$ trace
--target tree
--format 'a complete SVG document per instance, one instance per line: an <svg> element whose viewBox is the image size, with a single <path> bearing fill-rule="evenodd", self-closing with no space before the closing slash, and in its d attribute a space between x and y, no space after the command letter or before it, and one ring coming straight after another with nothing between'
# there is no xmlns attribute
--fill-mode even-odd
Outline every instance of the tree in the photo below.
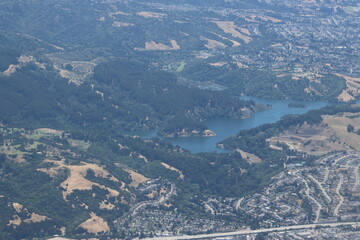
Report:
<svg viewBox="0 0 360 240"><path fill-rule="evenodd" d="M6 158L6 155L2 153L0 155L0 163L1 163L5 162Z"/></svg>
<svg viewBox="0 0 360 240"><path fill-rule="evenodd" d="M266 233L261 233L257 234L257 235L255 239L256 240L265 240L268 234Z"/></svg>
<svg viewBox="0 0 360 240"><path fill-rule="evenodd" d="M347 131L350 132L354 132L354 126L350 124L348 124L347 127Z"/></svg>

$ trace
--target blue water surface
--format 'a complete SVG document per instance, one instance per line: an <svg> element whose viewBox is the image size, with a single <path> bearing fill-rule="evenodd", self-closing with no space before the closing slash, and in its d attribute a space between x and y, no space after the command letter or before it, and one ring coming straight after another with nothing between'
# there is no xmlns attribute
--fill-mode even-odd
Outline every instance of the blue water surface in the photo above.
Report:
<svg viewBox="0 0 360 240"><path fill-rule="evenodd" d="M303 114L310 110L318 109L327 105L327 103L322 101L311 101L289 100L273 100L250 97L241 97L245 100L253 100L257 103L271 105L271 108L267 110L255 113L252 117L245 119L213 119L204 121L208 128L216 133L216 136L212 137L187 137L161 138L181 147L188 150L193 153L208 152L227 152L227 150L217 148L216 143L217 143L231 136L236 135L239 131L256 127L266 123L273 123L279 120L283 116L289 114ZM153 131L148 131L137 133L140 137L145 138L157 137L157 130L151 130ZM289 103L300 103L306 106L305 108L296 108L287 106Z"/></svg>

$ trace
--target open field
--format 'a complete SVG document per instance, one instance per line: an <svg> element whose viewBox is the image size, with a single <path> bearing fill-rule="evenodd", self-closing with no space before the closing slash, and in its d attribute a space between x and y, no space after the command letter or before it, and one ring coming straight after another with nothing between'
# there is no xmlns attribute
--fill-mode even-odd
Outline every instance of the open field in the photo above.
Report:
<svg viewBox="0 0 360 240"><path fill-rule="evenodd" d="M185 61L181 61L177 68L176 69L177 72L179 72L183 71L186 65L186 62Z"/></svg>
<svg viewBox="0 0 360 240"><path fill-rule="evenodd" d="M68 60L66 59L66 55L52 56L48 55L50 56L48 56L53 64L53 66L59 73L62 77L68 79L69 83L73 83L77 85L79 85L83 83L86 78L90 76L93 72L94 69L97 64L97 59L94 59L90 61L82 61ZM72 68L67 68L69 66Z"/></svg>
<svg viewBox="0 0 360 240"><path fill-rule="evenodd" d="M360 78L351 77L343 74L334 74L345 79L346 83L346 89L344 89L342 93L337 97L338 100L343 102L347 102L355 100L355 98L359 96L360 94Z"/></svg>
<svg viewBox="0 0 360 240"><path fill-rule="evenodd" d="M236 41L223 36L219 34L213 32L213 34L214 34L221 38L225 40L229 40L228 41L232 42L233 46L232 44L232 47L236 47L241 46L241 43L240 43Z"/></svg>
<svg viewBox="0 0 360 240"><path fill-rule="evenodd" d="M96 234L103 232L107 232L111 230L110 229L107 222L102 218L98 216L94 213L91 213L91 218L79 225L79 227L81 227L87 230L87 232L91 233Z"/></svg>
<svg viewBox="0 0 360 240"><path fill-rule="evenodd" d="M114 205L106 200L102 201L99 205L100 210L101 209L105 209L112 210L115 208L115 205Z"/></svg>
<svg viewBox="0 0 360 240"><path fill-rule="evenodd" d="M147 51L154 50L167 51L174 50L178 50L181 48L175 40L170 40L171 46L166 45L162 43L157 43L154 41L150 41L145 43L145 48L135 48L135 50L141 50L139 51L149 50Z"/></svg>
<svg viewBox="0 0 360 240"><path fill-rule="evenodd" d="M225 62L215 62L213 63L209 63L209 65L217 67L221 67L226 65L229 63Z"/></svg>
<svg viewBox="0 0 360 240"><path fill-rule="evenodd" d="M262 161L259 157L254 154L249 153L241 150L242 149L236 149L236 152L240 153L242 158L244 159L249 163L261 163Z"/></svg>
<svg viewBox="0 0 360 240"><path fill-rule="evenodd" d="M360 150L360 135L356 134L355 132L359 129L360 123L360 117L358 113L344 113L343 115L327 116L323 116L324 120L324 124L325 123L334 130L339 139L339 141L344 143L349 146L357 150ZM354 132L348 132L347 129L348 124L355 126L355 128Z"/></svg>
<svg viewBox="0 0 360 240"><path fill-rule="evenodd" d="M163 18L167 16L167 14L154 12L147 12L143 11L145 12L140 12L136 13L137 15L147 18Z"/></svg>
<svg viewBox="0 0 360 240"><path fill-rule="evenodd" d="M183 173L181 173L183 172L165 163L161 162L161 163L164 167L168 169L176 172L179 173L179 177L180 179L184 179L185 177Z"/></svg>
<svg viewBox="0 0 360 240"><path fill-rule="evenodd" d="M278 23L282 22L282 20L272 17L268 16L252 15L249 16L244 19L249 22L253 22L257 23L261 21L269 21L273 23Z"/></svg>
<svg viewBox="0 0 360 240"><path fill-rule="evenodd" d="M131 186L136 187L140 184L149 180L150 179L132 170L128 169L124 169L125 171L129 173L132 180L132 182L128 185Z"/></svg>
<svg viewBox="0 0 360 240"><path fill-rule="evenodd" d="M114 18L114 16L121 15L127 16L131 14L120 11L117 11L115 12L109 13L108 16Z"/></svg>
<svg viewBox="0 0 360 240"><path fill-rule="evenodd" d="M357 113L342 113L344 114L331 115L333 116L327 115L322 116L324 120L320 125L310 125L306 123L300 126L292 127L278 135L267 140L271 148L275 149L279 149L283 148L279 144L285 144L291 149L307 153L313 155L321 155L326 154L332 151L348 150L351 149L360 150L360 135L357 134L360 124L360 115ZM355 127L354 132L348 132L347 128L349 124Z"/></svg>
<svg viewBox="0 0 360 240"><path fill-rule="evenodd" d="M233 37L241 39L246 43L248 43L252 41L252 37L248 36L250 34L249 30L237 26L234 22L230 21L213 21L213 23L214 23L226 33L231 34Z"/></svg>
<svg viewBox="0 0 360 240"><path fill-rule="evenodd" d="M206 41L205 46L206 48L211 49L221 48L225 48L227 46L224 43L211 39L205 37L201 37L200 39Z"/></svg>
<svg viewBox="0 0 360 240"><path fill-rule="evenodd" d="M126 27L133 26L136 24L123 22L115 21L114 21L112 25L112 26L117 27Z"/></svg>
<svg viewBox="0 0 360 240"><path fill-rule="evenodd" d="M26 209L23 205L14 202L12 205L15 210L17 214L14 215L12 220L9 221L8 226L17 226L21 225L22 222L29 223L38 223L46 220L50 218L47 217L33 212L31 213L30 213L27 208Z"/></svg>
<svg viewBox="0 0 360 240"><path fill-rule="evenodd" d="M70 141L71 146L76 147L84 151L85 151L90 147L91 143L89 142L88 142L81 140L68 139L69 143Z"/></svg>
<svg viewBox="0 0 360 240"><path fill-rule="evenodd" d="M279 148L278 143L286 144L290 149L292 149L314 155L319 155L326 154L334 150L346 150L349 148L343 144L336 141L336 135L335 131L331 128L323 124L314 126L315 125L309 125L305 123L301 126L298 126L291 128L279 135L271 138L267 140L272 148L275 149Z"/></svg>
<svg viewBox="0 0 360 240"><path fill-rule="evenodd" d="M115 182L119 182L119 180L113 176L105 169L95 164L82 162L82 165L68 165L64 163L64 160L60 161L56 161L46 160L46 162L54 163L57 166L49 168L40 168L37 170L46 173L50 176L53 177L57 176L61 170L66 170L70 172L66 180L59 185L64 189L63 196L64 200L67 200L67 196L68 196L75 190L91 190L93 186L97 186L108 191L110 196L117 196L120 194L117 190L106 187L98 183L89 180L85 178L89 170L94 172L95 177L99 177L107 179Z"/></svg>

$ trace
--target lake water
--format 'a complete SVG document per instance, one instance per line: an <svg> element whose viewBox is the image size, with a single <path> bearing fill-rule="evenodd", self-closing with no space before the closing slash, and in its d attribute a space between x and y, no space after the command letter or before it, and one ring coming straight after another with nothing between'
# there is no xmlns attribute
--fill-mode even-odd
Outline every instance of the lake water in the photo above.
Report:
<svg viewBox="0 0 360 240"><path fill-rule="evenodd" d="M273 106L268 110L255 113L253 116L247 119L241 119L237 120L233 119L213 119L205 122L209 129L215 132L217 136L211 137L189 137L167 138L161 138L170 142L174 145L177 145L194 153L207 152L226 152L228 151L216 147L216 143L221 141L228 137L235 135L242 130L253 128L266 123L272 123L278 121L283 116L289 114L303 114L310 110L318 109L327 105L327 102L317 101L309 101L287 100L272 100L249 97L244 97L241 99L248 100L253 99L256 103L267 104ZM144 138L158 137L156 129L152 131L143 132L138 135ZM304 108L296 108L287 106L290 103L301 103L307 106Z"/></svg>

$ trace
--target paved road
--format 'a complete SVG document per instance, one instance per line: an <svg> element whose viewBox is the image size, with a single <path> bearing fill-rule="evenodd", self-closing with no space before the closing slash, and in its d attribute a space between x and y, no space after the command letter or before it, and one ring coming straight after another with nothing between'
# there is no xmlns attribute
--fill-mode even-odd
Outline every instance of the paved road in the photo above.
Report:
<svg viewBox="0 0 360 240"><path fill-rule="evenodd" d="M206 209L207 209L212 213L210 214L215 214L215 210L207 203L205 202L204 204Z"/></svg>
<svg viewBox="0 0 360 240"><path fill-rule="evenodd" d="M241 198L237 201L235 205L235 209L238 210L241 204L244 199L244 197Z"/></svg>
<svg viewBox="0 0 360 240"><path fill-rule="evenodd" d="M329 173L329 168L327 167L325 168L325 172L324 181L323 179L322 183L326 183L327 179L328 181Z"/></svg>
<svg viewBox="0 0 360 240"><path fill-rule="evenodd" d="M314 222L318 222L319 220L322 207L322 206L315 198L310 195L310 188L306 180L301 176L297 175L297 177L303 181L306 187L305 193L310 200L314 202L317 206L316 213L316 217L314 221Z"/></svg>
<svg viewBox="0 0 360 240"><path fill-rule="evenodd" d="M136 204L131 210L130 208L131 215L135 215L136 214L138 210L147 205L157 205L161 204L165 202L171 198L171 196L173 196L175 192L175 185L171 183L171 188L169 192L165 195L160 197L160 199L156 200L152 200L143 202Z"/></svg>
<svg viewBox="0 0 360 240"><path fill-rule="evenodd" d="M331 198L330 197L326 191L321 184L316 178L309 174L308 177L312 180L317 184L321 191L328 201L329 203L331 202Z"/></svg>
<svg viewBox="0 0 360 240"><path fill-rule="evenodd" d="M215 238L218 237L227 237L241 235L245 235L262 233L273 232L279 232L292 230L307 229L314 229L318 226L319 227L336 227L348 225L356 225L360 226L360 222L340 222L338 223L325 223L311 224L299 225L283 227L271 228L266 229L248 230L243 230L231 232L217 233L208 234L192 235L173 236L169 237L161 237L149 238L145 238L145 240L171 240L192 239Z"/></svg>
<svg viewBox="0 0 360 240"><path fill-rule="evenodd" d="M343 156L339 158L338 158L334 161L333 166L335 165L340 161L344 159L353 156L351 154L347 154Z"/></svg>
<svg viewBox="0 0 360 240"><path fill-rule="evenodd" d="M343 183L344 178L343 175L340 175L340 180L338 185L336 189L336 192L340 199L338 204L334 210L334 214L335 216L339 216L339 210L344 201L344 197L340 194L340 190Z"/></svg>
<svg viewBox="0 0 360 240"><path fill-rule="evenodd" d="M360 166L358 166L354 168L355 179L356 179L353 187L353 191L356 190L357 187L360 183L360 179L359 172Z"/></svg>

